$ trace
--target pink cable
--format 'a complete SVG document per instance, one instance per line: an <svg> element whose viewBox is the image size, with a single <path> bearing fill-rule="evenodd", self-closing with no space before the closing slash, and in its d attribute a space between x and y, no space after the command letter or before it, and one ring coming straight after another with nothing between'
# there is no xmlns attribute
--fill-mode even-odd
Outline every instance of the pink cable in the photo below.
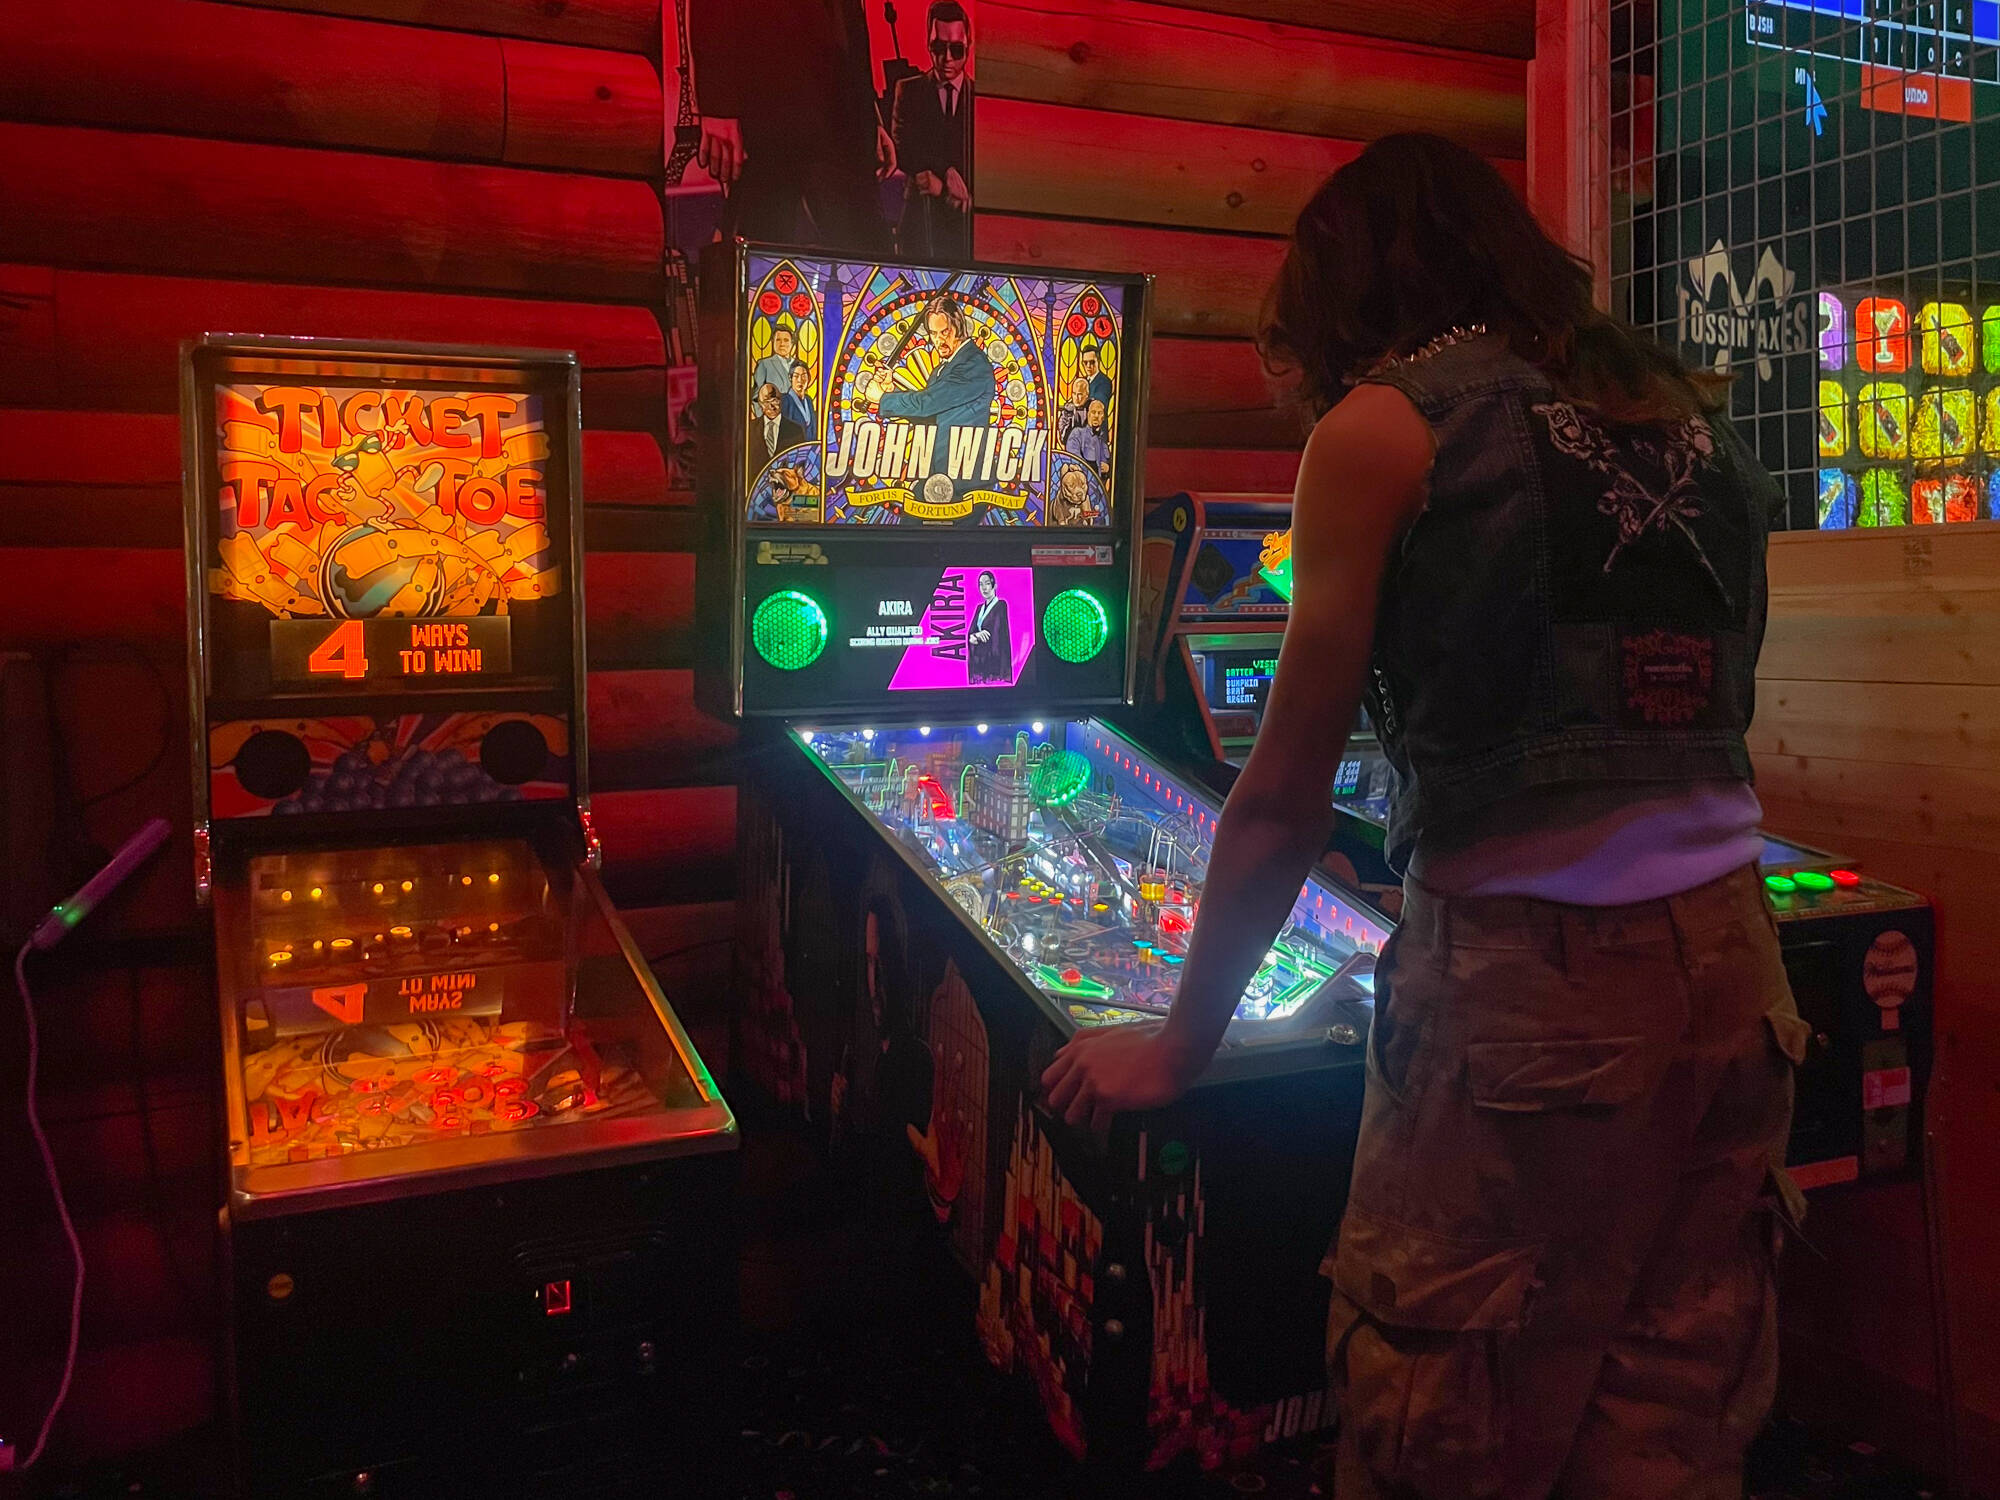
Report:
<svg viewBox="0 0 2000 1500"><path fill-rule="evenodd" d="M31 1468L41 1457L55 1421L69 1394L78 1358L85 1272L85 1256L60 1183L57 1165L38 1113L37 1098L39 1042L36 1012L25 969L26 958L33 947L32 939L18 953L14 968L26 1018L28 1044L26 1110L29 1126L37 1144L62 1227L73 1256L74 1274L67 1350L59 1388L21 1469Z"/></svg>

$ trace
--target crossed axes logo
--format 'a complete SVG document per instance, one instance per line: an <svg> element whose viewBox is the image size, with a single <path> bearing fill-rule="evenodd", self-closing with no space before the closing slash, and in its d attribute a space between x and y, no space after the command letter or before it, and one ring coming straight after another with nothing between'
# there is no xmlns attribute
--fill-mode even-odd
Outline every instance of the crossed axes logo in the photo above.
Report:
<svg viewBox="0 0 2000 1500"><path fill-rule="evenodd" d="M1688 284L1679 290L1681 343L1701 351L1701 358L1720 375L1744 355L1755 356L1759 380L1771 378L1774 357L1801 352L1811 347L1808 299L1793 299L1796 277L1769 245L1761 250L1746 283L1737 283L1731 253L1719 238L1706 252L1684 261Z"/></svg>

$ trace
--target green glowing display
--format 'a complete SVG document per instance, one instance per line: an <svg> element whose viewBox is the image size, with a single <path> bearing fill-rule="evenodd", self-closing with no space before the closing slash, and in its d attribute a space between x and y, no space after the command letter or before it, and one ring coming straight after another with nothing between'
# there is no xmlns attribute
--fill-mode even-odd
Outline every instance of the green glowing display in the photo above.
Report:
<svg viewBox="0 0 2000 1500"><path fill-rule="evenodd" d="M766 597L755 609L751 625L752 643L758 655L770 665L781 670L798 670L810 665L822 654L830 635L826 613L816 600L797 590L784 590Z"/></svg>
<svg viewBox="0 0 2000 1500"><path fill-rule="evenodd" d="M1066 750L1055 750L1046 755L1034 770L1031 782L1031 792L1037 803L1048 807L1065 807L1086 789L1091 775L1090 763L1082 755Z"/></svg>
<svg viewBox="0 0 2000 1500"><path fill-rule="evenodd" d="M1104 605L1090 593L1081 589L1070 589L1058 594L1048 602L1043 617L1043 632L1051 650L1062 660L1073 663L1088 662L1103 649L1110 639L1111 623Z"/></svg>

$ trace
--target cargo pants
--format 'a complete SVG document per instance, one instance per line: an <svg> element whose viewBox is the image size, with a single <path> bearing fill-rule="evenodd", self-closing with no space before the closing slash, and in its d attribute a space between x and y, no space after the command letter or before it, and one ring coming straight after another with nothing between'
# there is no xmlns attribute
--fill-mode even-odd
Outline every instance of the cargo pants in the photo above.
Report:
<svg viewBox="0 0 2000 1500"><path fill-rule="evenodd" d="M1621 907L1583 908L1521 898L1447 898L1411 885L1402 922L1382 960L1358 1150L1344 1223L1323 1269L1334 1283L1327 1355L1342 1407L1335 1490L1338 1500L1520 1500L1555 1495L1570 1500L1739 1500L1744 1450L1770 1409L1776 1381L1774 1262L1784 1225L1796 1222L1801 1200L1782 1170L1795 1067L1806 1047L1757 871L1748 868L1679 896Z"/></svg>

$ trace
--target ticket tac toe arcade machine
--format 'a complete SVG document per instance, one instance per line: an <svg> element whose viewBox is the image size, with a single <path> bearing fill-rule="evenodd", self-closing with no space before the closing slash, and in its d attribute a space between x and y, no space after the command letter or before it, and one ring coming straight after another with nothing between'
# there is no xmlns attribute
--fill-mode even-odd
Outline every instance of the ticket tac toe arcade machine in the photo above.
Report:
<svg viewBox="0 0 2000 1500"><path fill-rule="evenodd" d="M1305 886L1207 1077L1175 1108L1116 1120L1106 1140L1069 1130L1038 1106L1038 1077L1059 1045L1083 1028L1138 1022L1166 1011L1197 913L1220 801L1097 716L1128 703L1150 286L1144 278L1022 268L861 263L741 244L714 246L703 268L704 531L698 688L711 710L745 719L736 1057L748 1090L820 1131L829 1166L909 1194L920 1232L941 1237L977 1288L977 1330L993 1363L1021 1375L1072 1452L1125 1465L1210 1461L1331 1421L1321 1344L1328 1288L1316 1270L1338 1221L1358 1114L1374 962L1390 926L1358 897L1316 878Z"/></svg>
<svg viewBox="0 0 2000 1500"><path fill-rule="evenodd" d="M458 1494L491 1482L514 1494L594 1472L620 1419L706 1366L708 1315L732 1271L718 1223L734 1119L597 880L585 765L577 369L573 356L210 336L187 349L183 370L198 888L214 908L227 1125L225 1252L233 1397L244 1488L250 1493Z"/></svg>
<svg viewBox="0 0 2000 1500"><path fill-rule="evenodd" d="M1932 913L1923 897L1867 876L1825 851L1767 836L1761 864L1799 1010L1813 1030L1800 1066L1788 1165L1798 1183L1816 1187L1913 1170L1920 1164L1920 1105L1930 1066L1930 992L1933 945ZM1275 497L1181 493L1153 501L1147 507L1141 565L1140 722L1147 739L1211 785L1225 791L1254 743L1289 612L1291 504ZM1364 716L1341 763L1332 797L1339 812L1325 864L1370 891L1397 878L1381 858L1394 772ZM1379 898L1393 911L1398 891Z"/></svg>

